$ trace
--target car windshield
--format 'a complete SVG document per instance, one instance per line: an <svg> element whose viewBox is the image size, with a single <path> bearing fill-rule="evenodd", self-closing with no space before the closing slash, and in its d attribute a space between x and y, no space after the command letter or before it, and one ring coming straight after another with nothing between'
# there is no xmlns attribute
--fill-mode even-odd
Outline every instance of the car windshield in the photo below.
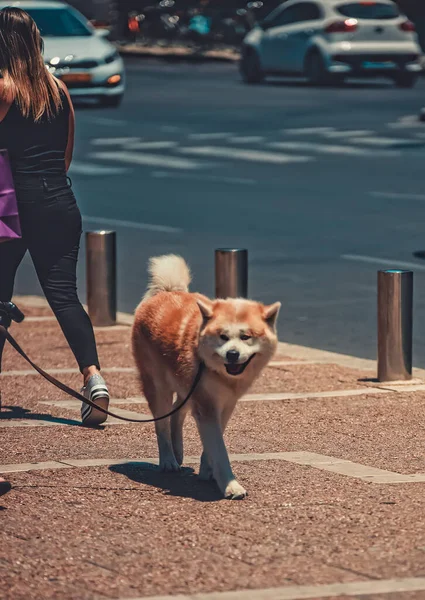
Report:
<svg viewBox="0 0 425 600"><path fill-rule="evenodd" d="M46 9L37 8L27 10L34 20L40 30L42 37L64 37L91 36L92 32L83 22L68 9Z"/></svg>
<svg viewBox="0 0 425 600"><path fill-rule="evenodd" d="M393 5L376 2L353 2L337 6L337 9L342 15L350 18L375 20L386 19L394 19L398 17L400 13L396 5Z"/></svg>

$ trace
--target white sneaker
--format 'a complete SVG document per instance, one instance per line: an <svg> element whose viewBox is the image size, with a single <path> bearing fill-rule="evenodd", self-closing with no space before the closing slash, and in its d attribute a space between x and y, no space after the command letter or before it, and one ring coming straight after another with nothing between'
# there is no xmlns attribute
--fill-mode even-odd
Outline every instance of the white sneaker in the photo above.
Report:
<svg viewBox="0 0 425 600"><path fill-rule="evenodd" d="M100 407L107 410L109 406L110 395L103 377L99 374L95 374L90 377L86 385L82 388L81 392L84 396L84 397L93 402ZM82 403L81 412L82 421L84 425L93 426L97 426L105 422L108 416L102 412L95 409L88 404Z"/></svg>

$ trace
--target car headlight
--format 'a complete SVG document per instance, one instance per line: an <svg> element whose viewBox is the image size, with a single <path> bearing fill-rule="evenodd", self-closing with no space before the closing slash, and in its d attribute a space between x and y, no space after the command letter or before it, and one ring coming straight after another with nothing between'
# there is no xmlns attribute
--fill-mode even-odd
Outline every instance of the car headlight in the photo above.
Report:
<svg viewBox="0 0 425 600"><path fill-rule="evenodd" d="M119 54L116 50L110 54L106 56L104 60L106 64L109 64L113 62L119 58Z"/></svg>

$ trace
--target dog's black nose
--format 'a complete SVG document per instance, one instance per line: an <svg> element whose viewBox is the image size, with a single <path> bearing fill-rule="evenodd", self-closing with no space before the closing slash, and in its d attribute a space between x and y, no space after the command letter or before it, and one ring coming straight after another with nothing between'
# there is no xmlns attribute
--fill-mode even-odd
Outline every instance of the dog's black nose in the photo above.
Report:
<svg viewBox="0 0 425 600"><path fill-rule="evenodd" d="M226 353L226 357L229 363L235 363L239 360L240 354L237 350L230 350Z"/></svg>

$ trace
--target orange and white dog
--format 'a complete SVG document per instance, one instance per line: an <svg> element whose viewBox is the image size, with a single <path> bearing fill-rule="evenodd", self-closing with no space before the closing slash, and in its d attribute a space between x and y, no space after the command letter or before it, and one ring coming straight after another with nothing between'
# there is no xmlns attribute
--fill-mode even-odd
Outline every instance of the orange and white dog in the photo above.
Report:
<svg viewBox="0 0 425 600"><path fill-rule="evenodd" d="M199 476L206 480L214 479L226 498L237 499L245 497L247 493L234 477L223 438L223 433L238 400L249 388L273 356L277 346L276 323L281 303L269 306L243 299L211 300L201 294L189 293L190 273L186 262L180 256L168 255L150 259L149 271L151 279L146 295L136 310L132 336L133 353L139 371L144 393L155 418L172 411L174 393L179 403L187 396L197 374L200 363L204 362L205 368L201 380L189 402L173 416L155 424L159 449L160 468L164 471L178 471L183 461L183 422L190 407L195 418L203 446Z"/></svg>

